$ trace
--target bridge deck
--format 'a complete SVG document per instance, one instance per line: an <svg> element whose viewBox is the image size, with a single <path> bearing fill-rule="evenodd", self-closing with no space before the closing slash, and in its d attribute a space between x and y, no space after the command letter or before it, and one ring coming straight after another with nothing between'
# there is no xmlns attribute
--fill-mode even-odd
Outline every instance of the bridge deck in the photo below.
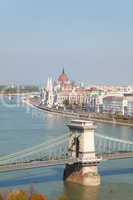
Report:
<svg viewBox="0 0 133 200"><path fill-rule="evenodd" d="M37 168L41 168L53 166L68 164L70 164L78 162L80 163L79 159L75 159L69 158L67 159L50 160L46 161L35 161L31 162L17 163L8 164L0 165L0 173L5 172L20 170L32 169ZM130 153L115 153L111 155L112 154L104 154L102 157L101 161L120 159L124 159L133 158L133 152L128 152ZM99 163L99 159L97 160L98 162L91 160L86 163L91 166Z"/></svg>
<svg viewBox="0 0 133 200"><path fill-rule="evenodd" d="M123 159L133 158L133 152L130 152L126 153L115 153L111 154L107 155L109 154L104 154L102 157L103 160L110 160Z"/></svg>
<svg viewBox="0 0 133 200"><path fill-rule="evenodd" d="M42 161L38 161L23 163L10 164L0 165L0 173L2 172L6 172L19 170L23 170L36 168L51 167L49 166L63 165L67 163L71 163L75 161L72 159L62 159L60 160L54 160Z"/></svg>

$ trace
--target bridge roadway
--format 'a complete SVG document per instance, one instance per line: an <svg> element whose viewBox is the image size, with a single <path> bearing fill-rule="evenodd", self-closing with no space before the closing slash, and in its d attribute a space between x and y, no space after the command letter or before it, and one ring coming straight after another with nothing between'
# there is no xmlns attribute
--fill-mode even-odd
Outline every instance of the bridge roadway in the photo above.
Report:
<svg viewBox="0 0 133 200"><path fill-rule="evenodd" d="M17 163L9 164L0 165L0 173L3 172L15 171L19 170L23 170L36 168L51 167L49 166L63 165L68 163L72 163L77 161L77 159L73 160L75 159L62 159L56 160L52 159L54 160L42 161L37 161L27 162L19 163L21 162Z"/></svg>
<svg viewBox="0 0 133 200"><path fill-rule="evenodd" d="M8 172L13 171L22 170L38 168L50 167L60 165L76 163L76 162L80 163L80 161L77 157L77 159L70 158L66 159L61 158L63 159L53 160L55 159L46 161L39 161L25 162L21 163L23 162L8 164L0 165L0 173ZM105 154L101 156L97 157L98 158L94 160L92 159L84 163L91 166L92 165L98 164L102 161L112 160L121 159L126 159L133 158L133 152L130 152L126 153L121 153Z"/></svg>
<svg viewBox="0 0 133 200"><path fill-rule="evenodd" d="M77 163L81 164L80 159L76 158L77 159L69 158L67 159L60 159L56 160L52 159L47 161L39 161L25 162L21 163L23 162L8 164L0 165L0 173L4 172L8 172L13 171L22 170L38 168L50 167L59 165L63 165L68 164ZM102 158L97 158L95 159L90 159L90 160L85 162L85 165L92 165L100 163L101 159Z"/></svg>

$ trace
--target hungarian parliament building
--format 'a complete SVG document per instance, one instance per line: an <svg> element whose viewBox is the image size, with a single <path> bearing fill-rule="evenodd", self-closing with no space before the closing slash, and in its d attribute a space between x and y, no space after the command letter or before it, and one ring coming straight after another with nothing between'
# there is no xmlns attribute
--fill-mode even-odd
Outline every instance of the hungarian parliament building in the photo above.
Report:
<svg viewBox="0 0 133 200"><path fill-rule="evenodd" d="M61 74L56 81L54 81L53 83L52 78L48 78L47 84L45 88L43 88L41 93L42 99L42 104L43 104L49 107L58 106L63 106L64 104L64 102L68 102L70 104L81 105L85 103L86 103L86 98L87 90L80 86L78 86L71 81L63 69Z"/></svg>
<svg viewBox="0 0 133 200"><path fill-rule="evenodd" d="M91 112L100 112L109 113L113 114L120 113L123 115L133 116L133 87L131 86L90 86L86 87L85 88L83 84L78 85L71 81L66 73L63 69L61 74L56 81L52 82L52 78L48 78L47 84L46 87L42 88L41 93L41 105L43 105L50 108L57 107L55 108L64 107L64 109L66 105L72 105L76 107L83 108Z"/></svg>

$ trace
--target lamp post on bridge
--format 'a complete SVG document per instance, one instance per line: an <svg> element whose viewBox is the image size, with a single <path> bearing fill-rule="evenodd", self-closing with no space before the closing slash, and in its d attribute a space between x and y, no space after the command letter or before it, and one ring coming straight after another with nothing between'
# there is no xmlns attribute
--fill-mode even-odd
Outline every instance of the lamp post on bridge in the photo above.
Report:
<svg viewBox="0 0 133 200"><path fill-rule="evenodd" d="M96 157L95 150L94 132L96 127L94 126L93 122L89 121L79 120L72 120L68 125L70 132L69 149L68 149L70 157L73 158L74 162L66 164L64 172L64 180L67 181L80 184L86 186L96 186L100 185L100 176L98 173L97 166L101 160Z"/></svg>

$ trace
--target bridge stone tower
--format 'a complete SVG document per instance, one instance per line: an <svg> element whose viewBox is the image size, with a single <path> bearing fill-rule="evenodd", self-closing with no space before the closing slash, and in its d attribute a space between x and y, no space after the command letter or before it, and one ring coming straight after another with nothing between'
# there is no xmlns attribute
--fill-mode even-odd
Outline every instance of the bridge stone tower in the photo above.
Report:
<svg viewBox="0 0 133 200"><path fill-rule="evenodd" d="M72 120L70 124L68 124L68 126L70 130L70 136L69 147L68 152L69 150L69 156L73 159L73 163L70 163L66 164L64 172L64 180L80 184L86 186L96 186L100 185L100 175L99 175L97 170L97 166L100 161L101 160L96 157L95 151L94 134L95 127L93 123L94 122L89 121L79 120Z"/></svg>

